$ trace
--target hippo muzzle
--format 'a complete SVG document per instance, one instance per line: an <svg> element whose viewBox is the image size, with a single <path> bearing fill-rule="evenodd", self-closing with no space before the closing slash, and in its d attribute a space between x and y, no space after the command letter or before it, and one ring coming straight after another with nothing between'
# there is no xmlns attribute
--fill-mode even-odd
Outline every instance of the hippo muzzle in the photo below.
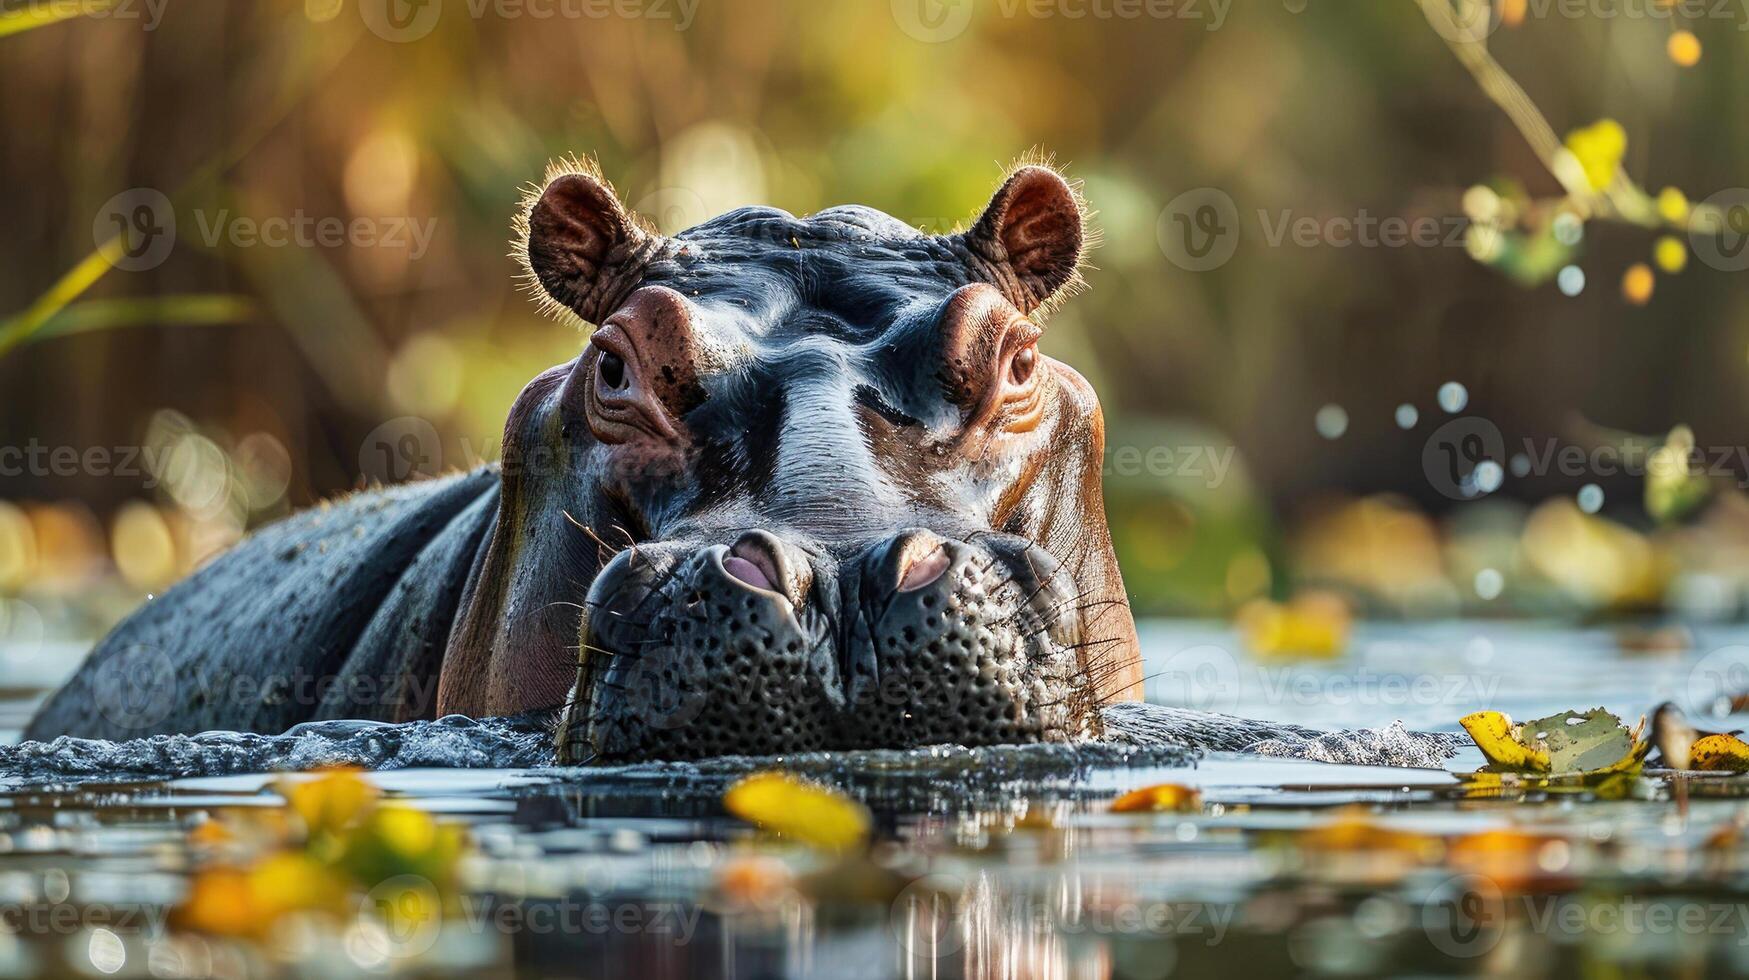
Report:
<svg viewBox="0 0 1749 980"><path fill-rule="evenodd" d="M1089 735L1097 717L1098 686L1081 665L1083 610L1073 578L1043 549L1017 536L989 533L954 541L922 529L908 529L863 547L835 551L757 530L741 534L728 545L643 544L617 554L591 588L583 628L587 651L574 702L561 722L560 753L568 759L685 758L722 754L761 755L824 749L1031 742Z"/></svg>

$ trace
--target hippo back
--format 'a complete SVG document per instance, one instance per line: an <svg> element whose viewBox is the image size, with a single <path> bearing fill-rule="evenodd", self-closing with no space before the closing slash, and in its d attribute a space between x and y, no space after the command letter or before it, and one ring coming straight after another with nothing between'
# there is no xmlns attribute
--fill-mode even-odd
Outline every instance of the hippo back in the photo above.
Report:
<svg viewBox="0 0 1749 980"><path fill-rule="evenodd" d="M292 516L258 531L160 597L150 600L101 641L71 679L48 700L24 731L25 739L41 740L63 735L115 739L216 729L277 733L301 722L337 716L399 721L434 716L441 659L458 603L496 513L499 481L495 466L467 473L351 495Z"/></svg>

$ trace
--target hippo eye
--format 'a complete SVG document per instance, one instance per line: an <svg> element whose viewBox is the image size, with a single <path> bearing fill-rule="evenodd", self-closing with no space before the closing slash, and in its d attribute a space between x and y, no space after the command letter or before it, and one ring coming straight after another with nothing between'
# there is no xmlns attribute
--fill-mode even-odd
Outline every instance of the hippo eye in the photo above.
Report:
<svg viewBox="0 0 1749 980"><path fill-rule="evenodd" d="M622 390L626 385L626 365L620 355L609 351L602 351L597 363L597 374L601 384L610 390Z"/></svg>
<svg viewBox="0 0 1749 980"><path fill-rule="evenodd" d="M1036 347L1031 345L1022 348L1016 352L1010 362L1009 369L1009 382L1014 385L1024 385L1031 379L1037 368L1038 356Z"/></svg>

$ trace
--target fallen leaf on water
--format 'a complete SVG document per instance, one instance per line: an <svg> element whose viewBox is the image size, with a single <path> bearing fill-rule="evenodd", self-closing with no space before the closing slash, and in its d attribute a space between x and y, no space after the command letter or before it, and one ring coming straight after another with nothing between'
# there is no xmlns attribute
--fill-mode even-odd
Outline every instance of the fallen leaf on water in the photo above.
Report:
<svg viewBox="0 0 1749 980"><path fill-rule="evenodd" d="M1749 772L1749 744L1734 734L1712 734L1701 738L1694 742L1690 755L1690 763L1693 769L1702 771Z"/></svg>
<svg viewBox="0 0 1749 980"><path fill-rule="evenodd" d="M1113 801L1110 808L1112 812L1165 812L1188 813L1200 812L1202 805L1202 794L1194 788L1176 784L1160 784L1131 791L1120 796Z"/></svg>
<svg viewBox="0 0 1749 980"><path fill-rule="evenodd" d="M783 772L764 772L745 777L730 787L724 796L724 805L735 816L781 835L827 851L843 851L860 845L868 836L872 819L865 807L837 791Z"/></svg>
<svg viewBox="0 0 1749 980"><path fill-rule="evenodd" d="M1604 774L1636 772L1650 749L1650 743L1639 738L1645 719L1630 732L1615 715L1599 708L1584 713L1569 711L1516 725L1505 713L1482 710L1459 720L1496 771L1544 774Z"/></svg>

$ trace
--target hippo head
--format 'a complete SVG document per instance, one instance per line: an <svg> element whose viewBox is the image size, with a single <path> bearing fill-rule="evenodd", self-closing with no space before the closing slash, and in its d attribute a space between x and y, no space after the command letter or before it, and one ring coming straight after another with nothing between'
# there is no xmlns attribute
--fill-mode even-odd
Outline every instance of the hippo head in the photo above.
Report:
<svg viewBox="0 0 1749 980"><path fill-rule="evenodd" d="M844 205L802 219L772 208L741 208L669 238L656 235L625 210L597 172L575 165L556 168L526 202L515 243L544 302L595 327L583 355L533 381L510 413L498 523L458 624L442 680L441 710L492 713L563 704L558 740L562 761L782 753L818 749L1067 740L1098 733L1100 704L1139 691L1135 632L1106 528L1101 492L1102 417L1093 389L1072 368L1041 353L1042 314L1078 283L1086 212L1071 184L1043 165L1015 169L968 231L930 236L872 208Z"/></svg>

